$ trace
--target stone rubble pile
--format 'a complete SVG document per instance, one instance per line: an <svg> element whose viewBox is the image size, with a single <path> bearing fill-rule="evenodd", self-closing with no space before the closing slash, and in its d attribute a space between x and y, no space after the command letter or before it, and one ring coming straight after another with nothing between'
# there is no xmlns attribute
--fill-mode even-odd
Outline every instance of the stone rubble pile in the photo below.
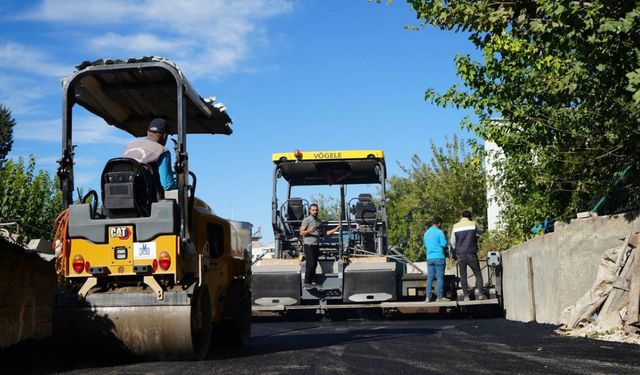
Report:
<svg viewBox="0 0 640 375"><path fill-rule="evenodd" d="M630 342L640 344L640 251L638 247L640 243L640 232L632 232L626 238L623 246L609 249L602 254L595 281L591 288L574 305L564 310L562 320L564 325L558 329L558 333L568 335L589 337L612 341Z"/></svg>

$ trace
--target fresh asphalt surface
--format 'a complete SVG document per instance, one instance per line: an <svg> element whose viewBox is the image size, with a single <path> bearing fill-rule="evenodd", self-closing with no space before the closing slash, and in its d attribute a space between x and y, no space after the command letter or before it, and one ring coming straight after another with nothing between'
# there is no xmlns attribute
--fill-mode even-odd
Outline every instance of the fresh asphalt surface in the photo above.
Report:
<svg viewBox="0 0 640 375"><path fill-rule="evenodd" d="M136 374L190 374L194 373L267 375L272 374L472 374L640 374L640 345L607 342L590 339L560 336L554 333L555 326L514 322L501 319L444 319L428 318L419 320L366 320L293 322L271 321L254 323L251 342L245 348L233 349L214 348L204 362L148 362L113 360L109 362L89 360L81 356L72 356L68 359L61 359L46 341L22 344L0 352L3 370L9 368L11 373Z"/></svg>

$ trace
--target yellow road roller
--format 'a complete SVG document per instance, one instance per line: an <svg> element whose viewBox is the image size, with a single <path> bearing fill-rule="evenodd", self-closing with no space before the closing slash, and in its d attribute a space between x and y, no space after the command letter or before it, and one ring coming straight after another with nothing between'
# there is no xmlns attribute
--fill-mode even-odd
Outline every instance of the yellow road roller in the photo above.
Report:
<svg viewBox="0 0 640 375"><path fill-rule="evenodd" d="M109 353L120 352L156 359L201 359L206 356L213 340L228 344L243 344L250 334L251 296L251 223L222 219L204 202L196 197L196 174L188 169L187 134L230 135L232 121L222 103L200 97L174 62L158 56L120 60L100 60L79 64L73 74L63 79L62 152L58 170L65 209L56 222L57 268L59 283L54 305L53 334L66 344L94 352L109 348ZM155 118L166 119L169 134L175 137L175 172L177 189L164 191L157 178L157 167L119 156L107 161L100 177L100 191L90 191L84 196L74 198L74 176L73 109L77 104L111 125L136 137L147 135L148 124Z"/></svg>

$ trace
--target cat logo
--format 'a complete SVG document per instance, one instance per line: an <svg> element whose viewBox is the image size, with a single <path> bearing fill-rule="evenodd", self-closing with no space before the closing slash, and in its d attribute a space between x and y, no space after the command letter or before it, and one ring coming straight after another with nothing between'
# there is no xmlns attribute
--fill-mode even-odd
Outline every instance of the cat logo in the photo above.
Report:
<svg viewBox="0 0 640 375"><path fill-rule="evenodd" d="M128 227L110 227L110 237L113 238L117 238L120 240L127 240L131 236L132 232L130 228Z"/></svg>

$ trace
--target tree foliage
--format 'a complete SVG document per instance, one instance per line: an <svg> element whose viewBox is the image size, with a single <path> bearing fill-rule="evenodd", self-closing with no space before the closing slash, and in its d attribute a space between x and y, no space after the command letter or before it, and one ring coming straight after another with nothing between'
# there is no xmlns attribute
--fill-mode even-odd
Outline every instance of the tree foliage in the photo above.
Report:
<svg viewBox="0 0 640 375"><path fill-rule="evenodd" d="M387 206L390 225L389 232L390 245L403 249L406 256L414 262L425 258L422 239L426 224L436 216L443 217L443 230L448 231L459 220L462 210L468 209L476 214L475 219L484 225L486 224L486 188L485 173L482 164L482 157L467 150L463 143L454 135L452 141L446 141L444 147L437 147L431 140L430 147L433 155L429 163L423 162L418 155L413 154L410 167L400 166L407 176L393 176L388 180L389 188L387 192L388 200Z"/></svg>
<svg viewBox="0 0 640 375"><path fill-rule="evenodd" d="M615 173L640 161L640 3L628 0L579 1L559 0L527 0L512 2L481 0L476 1L408 0L425 26L431 25L446 30L466 33L475 47L481 51L481 58L476 61L470 55L456 56L455 61L462 83L439 93L432 89L426 91L425 98L439 105L470 109L477 115L477 120L465 119L461 125L472 130L481 138L493 141L503 149L506 159L498 164L499 174L495 182L506 206L504 220L508 227L524 233L545 217L559 218L572 217L577 212L591 209L594 198L605 194ZM636 179L628 191L639 192L640 180ZM500 116L504 121L491 121Z"/></svg>
<svg viewBox="0 0 640 375"><path fill-rule="evenodd" d="M12 118L11 112L8 108L1 104L0 105L0 168L2 165L2 163L9 152L11 151L13 143L13 128L16 124L16 121Z"/></svg>
<svg viewBox="0 0 640 375"><path fill-rule="evenodd" d="M340 216L340 204L339 199L320 193L311 195L311 203L316 203L319 207L319 217L323 220L339 220Z"/></svg>
<svg viewBox="0 0 640 375"><path fill-rule="evenodd" d="M62 209L62 195L58 188L57 179L51 179L47 171L35 171L36 160L34 156L30 156L27 162L21 157L17 162L9 160L0 171L0 221L21 221L24 234L31 238L51 238L53 221Z"/></svg>

